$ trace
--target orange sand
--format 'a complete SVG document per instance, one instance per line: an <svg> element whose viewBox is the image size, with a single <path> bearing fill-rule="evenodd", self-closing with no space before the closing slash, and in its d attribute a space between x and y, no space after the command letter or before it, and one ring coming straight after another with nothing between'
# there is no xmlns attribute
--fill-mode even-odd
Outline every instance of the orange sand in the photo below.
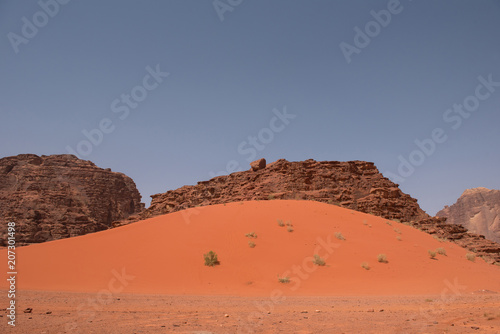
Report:
<svg viewBox="0 0 500 334"><path fill-rule="evenodd" d="M428 234L394 221L389 226L386 219L318 202L277 200L242 202L196 208L157 217L118 228L78 237L17 248L18 290L47 290L113 293L121 292L175 294L215 294L269 296L272 290L275 295L376 295L451 294L465 293L484 289L500 292L500 267L487 264L478 257L474 263L465 259L466 250L453 243L438 241ZM213 249L218 255L221 265L210 268L204 265L203 254ZM445 247L447 255L437 255L436 259L430 259L427 251ZM312 256L316 253L326 260L326 266L312 265ZM289 233L286 227L278 226L277 219L292 222L294 231ZM376 256L381 253L387 254L388 263L379 263ZM290 283L278 283L277 275L290 277ZM346 237L345 242L335 238L335 232L340 232ZM258 234L256 239L245 237L250 231ZM371 268L367 271L361 267L361 262L367 262ZM6 280L0 280L0 289L7 289ZM0 253L0 259L8 259L4 248ZM249 248L248 241L255 242L256 248ZM120 280L115 277L124 272L126 276Z"/></svg>

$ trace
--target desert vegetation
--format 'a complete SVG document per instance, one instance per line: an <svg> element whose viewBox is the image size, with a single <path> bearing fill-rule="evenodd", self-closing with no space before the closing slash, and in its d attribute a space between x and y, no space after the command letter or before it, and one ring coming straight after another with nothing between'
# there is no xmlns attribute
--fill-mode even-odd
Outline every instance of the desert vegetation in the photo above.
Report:
<svg viewBox="0 0 500 334"><path fill-rule="evenodd" d="M218 259L218 257L216 253L212 251L207 252L209 253L204 254L205 266L210 266L212 267L216 265L219 265L220 263Z"/></svg>
<svg viewBox="0 0 500 334"><path fill-rule="evenodd" d="M254 248L256 245L254 242L250 241L249 240L248 244L250 248Z"/></svg>
<svg viewBox="0 0 500 334"><path fill-rule="evenodd" d="M278 281L281 283L288 283L290 282L290 278L287 276L281 277L280 278L278 274Z"/></svg>
<svg viewBox="0 0 500 334"><path fill-rule="evenodd" d="M367 270L371 269L370 268L369 264L366 262L362 262L361 265L361 267Z"/></svg>
<svg viewBox="0 0 500 334"><path fill-rule="evenodd" d="M255 232L251 232L244 235L247 237L250 238L257 238L257 234Z"/></svg>
<svg viewBox="0 0 500 334"><path fill-rule="evenodd" d="M472 262L475 262L475 257L477 256L473 253L470 253L470 252L466 254L466 259Z"/></svg>
<svg viewBox="0 0 500 334"><path fill-rule="evenodd" d="M314 254L314 258L313 263L316 265L320 266L324 266L326 264L325 260L318 255L316 254Z"/></svg>
<svg viewBox="0 0 500 334"><path fill-rule="evenodd" d="M383 263L388 263L388 262L386 254L378 254L377 259L378 262Z"/></svg>
<svg viewBox="0 0 500 334"><path fill-rule="evenodd" d="M441 255L445 255L445 256L447 255L446 252L445 248L441 247L440 247L436 249L436 252Z"/></svg>
<svg viewBox="0 0 500 334"><path fill-rule="evenodd" d="M346 240L342 233L340 232L336 232L335 235L336 238L340 240Z"/></svg>
<svg viewBox="0 0 500 334"><path fill-rule="evenodd" d="M437 254L436 251L430 250L428 250L428 253L431 259L434 259L435 258Z"/></svg>

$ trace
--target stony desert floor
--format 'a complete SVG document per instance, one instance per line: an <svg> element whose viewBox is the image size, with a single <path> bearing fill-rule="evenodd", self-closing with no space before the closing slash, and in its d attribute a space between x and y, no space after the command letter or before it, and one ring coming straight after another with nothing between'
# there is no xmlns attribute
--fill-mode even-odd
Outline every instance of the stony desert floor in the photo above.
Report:
<svg viewBox="0 0 500 334"><path fill-rule="evenodd" d="M500 267L486 263L482 258L466 259L468 251L449 241L441 240L407 225L332 205L308 201L253 201L195 208L157 217L114 229L72 238L16 248L16 287L17 321L15 329L9 327L5 309L9 303L7 279L0 281L0 333L190 333L194 334L253 333L500 333ZM213 267L205 266L203 255L213 249L219 256L220 264ZM315 264L313 255L319 255L325 262L323 266ZM6 249L0 249L0 259L7 259ZM380 254L386 255L387 261L377 261ZM5 260L4 272L10 271ZM287 276L288 282L279 281Z"/></svg>
<svg viewBox="0 0 500 334"><path fill-rule="evenodd" d="M75 293L23 291L18 297L19 309L33 308L32 314L19 311L16 328L8 327L5 311L1 312L0 333L163 333L219 334L228 333L367 333L500 333L500 294L486 292L469 294L449 294L429 296L314 297L292 296L273 301L269 298L258 297L204 296L181 296L130 294L118 294L104 298L92 293Z"/></svg>

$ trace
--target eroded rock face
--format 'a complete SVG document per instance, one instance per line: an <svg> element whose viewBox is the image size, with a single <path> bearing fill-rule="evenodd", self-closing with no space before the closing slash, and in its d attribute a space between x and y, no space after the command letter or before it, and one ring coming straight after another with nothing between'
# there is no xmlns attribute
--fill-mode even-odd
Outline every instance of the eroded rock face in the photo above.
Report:
<svg viewBox="0 0 500 334"><path fill-rule="evenodd" d="M186 186L160 194L153 195L151 205L144 213L145 218L177 211L192 207L247 200L290 199L297 199L314 200L334 204L364 212L371 213L389 219L398 219L406 221L418 220L429 217L418 205L416 200L401 191L398 186L382 175L372 163L360 161L341 162L335 161L325 161L321 162L310 160L299 162L291 162L281 159L269 164L263 168L253 168L248 171L238 172L225 176L215 177L208 181L203 181L193 186ZM259 167L260 163L258 159L254 165Z"/></svg>
<svg viewBox="0 0 500 334"><path fill-rule="evenodd" d="M300 162L291 162L281 159L273 163L268 164L265 168L233 173L229 175L216 177L193 186L186 186L160 194L153 195L151 206L140 215L142 219L173 212L193 207L249 200L298 199L319 201L329 203L391 219L398 219L439 238L448 239L482 256L490 263L500 263L500 244L487 240L483 236L472 233L462 226L447 223L445 218L430 217L419 206L416 199L402 192L397 185L383 176L371 162L357 161L344 162L307 160Z"/></svg>
<svg viewBox="0 0 500 334"><path fill-rule="evenodd" d="M265 168L266 166L266 160L262 158L262 159L257 160L250 163L251 169L254 171L260 170Z"/></svg>
<svg viewBox="0 0 500 334"><path fill-rule="evenodd" d="M500 190L492 190L485 188L476 188L466 190L453 206L447 206L435 215L439 217L446 217L448 223L455 224L460 224L466 228L471 232L485 236L485 238L496 242L500 242Z"/></svg>
<svg viewBox="0 0 500 334"><path fill-rule="evenodd" d="M81 235L109 228L114 221L121 220L143 210L144 206L141 202L141 197L133 180L121 173L113 172L109 169L101 169L89 161L81 160L72 155L37 156L30 153L0 159L0 245L5 245L6 238L5 229L8 221L14 221L16 225L16 240L18 245L41 242Z"/></svg>
<svg viewBox="0 0 500 334"><path fill-rule="evenodd" d="M440 239L446 239L455 242L460 246L469 250L484 258L485 261L489 263L496 263L500 264L500 244L487 239L482 235L476 234L469 231L464 226L457 224L450 224L445 217L432 217L409 223L413 226Z"/></svg>

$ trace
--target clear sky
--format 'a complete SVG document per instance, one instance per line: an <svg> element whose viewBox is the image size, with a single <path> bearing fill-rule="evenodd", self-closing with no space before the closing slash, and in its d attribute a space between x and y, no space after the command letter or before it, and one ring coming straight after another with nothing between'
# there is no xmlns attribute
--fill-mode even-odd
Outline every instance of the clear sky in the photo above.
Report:
<svg viewBox="0 0 500 334"><path fill-rule="evenodd" d="M289 160L373 160L380 171L400 184L403 191L418 199L422 208L432 215L445 205L452 204L466 188L481 187L500 189L500 1L436 1L218 0L112 1L0 0L0 157L28 153L43 155L73 152L103 168L122 172L133 178L147 204L150 195L209 179L213 175L247 168L254 155L272 161L282 158Z"/></svg>

